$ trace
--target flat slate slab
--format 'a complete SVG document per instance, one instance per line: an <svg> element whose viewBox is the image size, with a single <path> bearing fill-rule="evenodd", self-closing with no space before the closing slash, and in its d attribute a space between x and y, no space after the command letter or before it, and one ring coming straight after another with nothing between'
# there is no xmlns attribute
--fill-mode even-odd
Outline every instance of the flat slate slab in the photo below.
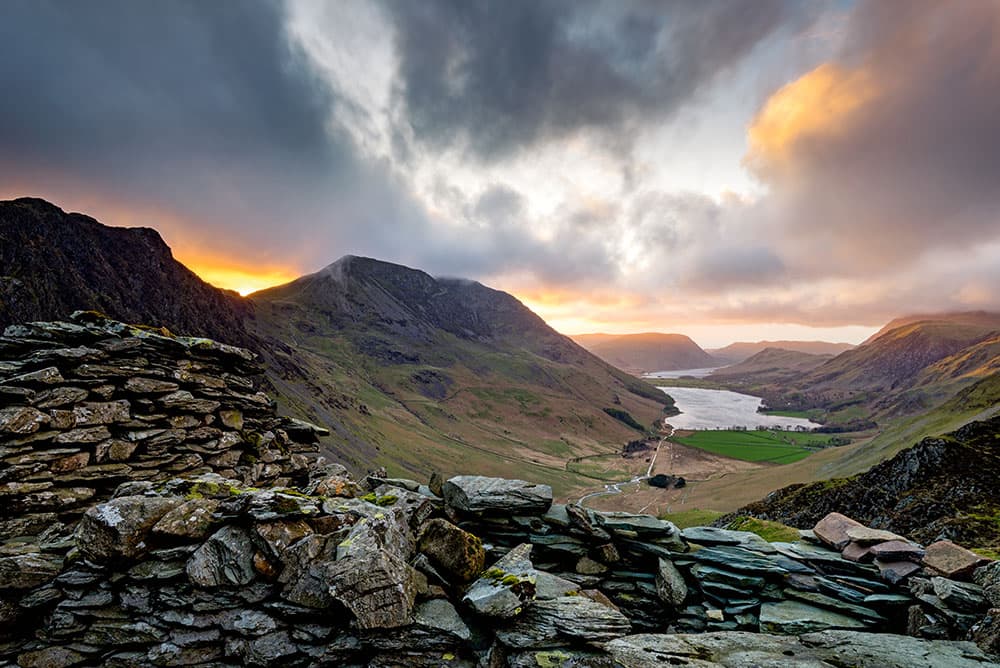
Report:
<svg viewBox="0 0 1000 668"><path fill-rule="evenodd" d="M445 482L442 489L446 503L454 509L468 513L495 513L504 512L514 514L543 514L549 510L553 500L553 495L551 486L524 481L480 476L456 476Z"/></svg>
<svg viewBox="0 0 1000 668"><path fill-rule="evenodd" d="M946 540L933 543L926 548L922 563L926 566L947 578L958 579L969 577L977 567L987 564L991 561L965 548Z"/></svg>
<svg viewBox="0 0 1000 668"><path fill-rule="evenodd" d="M851 542L851 538L847 533L849 529L865 529L864 525L850 518L839 513L834 512L828 514L814 526L813 531L816 536L825 543L832 546L837 550L841 550Z"/></svg>
<svg viewBox="0 0 1000 668"><path fill-rule="evenodd" d="M799 638L784 636L739 632L714 632L693 634L635 635L610 641L605 647L616 664L633 668L658 668L665 665L681 665L714 668L724 666L803 666L848 665L858 668L906 668L946 666L950 668L984 668L991 665L989 658L971 642L952 642L927 640L897 635L835 630L810 633ZM537 657L533 654L515 666L538 666ZM589 657L581 656L578 665L602 665ZM567 653L569 659L577 657Z"/></svg>
<svg viewBox="0 0 1000 668"><path fill-rule="evenodd" d="M760 631L790 635L797 635L831 629L843 629L862 628L866 626L863 621L835 612L799 602L786 600L779 602L762 604L759 617Z"/></svg>

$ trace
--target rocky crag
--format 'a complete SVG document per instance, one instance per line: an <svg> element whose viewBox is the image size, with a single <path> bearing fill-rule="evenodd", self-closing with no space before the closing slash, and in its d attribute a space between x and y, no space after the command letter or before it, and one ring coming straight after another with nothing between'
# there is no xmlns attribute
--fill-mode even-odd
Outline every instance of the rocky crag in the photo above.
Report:
<svg viewBox="0 0 1000 668"><path fill-rule="evenodd" d="M521 481L465 475L423 484L401 479L352 480L344 468L317 458L310 443L318 428L278 418L265 396L254 392L255 362L248 352L202 339L185 339L81 314L72 322L10 326L0 342L0 492L4 497L0 537L0 664L27 666L562 666L747 665L994 666L999 645L1000 567L950 544L920 546L832 515L795 543L768 543L754 534L703 527L682 530L652 516L598 512L554 503L550 487Z"/></svg>

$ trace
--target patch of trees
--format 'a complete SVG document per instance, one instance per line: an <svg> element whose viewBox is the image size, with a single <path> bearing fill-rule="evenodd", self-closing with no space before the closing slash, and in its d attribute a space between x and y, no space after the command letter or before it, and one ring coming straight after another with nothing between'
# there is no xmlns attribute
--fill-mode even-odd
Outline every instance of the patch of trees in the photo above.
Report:
<svg viewBox="0 0 1000 668"><path fill-rule="evenodd" d="M603 411L610 416L632 428L642 432L646 431L645 427L633 418L627 411L614 408L604 408Z"/></svg>
<svg viewBox="0 0 1000 668"><path fill-rule="evenodd" d="M647 479L648 485L655 487L667 489L678 489L686 486L686 482L685 478L678 476L674 476L666 474L657 474Z"/></svg>

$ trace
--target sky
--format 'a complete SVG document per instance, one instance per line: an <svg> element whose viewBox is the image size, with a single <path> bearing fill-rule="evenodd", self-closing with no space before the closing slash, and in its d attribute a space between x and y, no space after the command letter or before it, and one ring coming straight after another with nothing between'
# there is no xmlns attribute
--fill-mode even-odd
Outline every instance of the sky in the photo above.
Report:
<svg viewBox="0 0 1000 668"><path fill-rule="evenodd" d="M155 227L182 261L211 283L245 293L315 271L346 254L373 256L445 276L469 277L514 294L563 333L661 331L686 333L706 347L767 337L859 342L892 317L915 312L1000 309L1000 20L1000 3L987 0L845 2L765 0L503 0L306 0L233 2L102 0L6 0L0 27L0 198L38 196L111 225Z"/></svg>

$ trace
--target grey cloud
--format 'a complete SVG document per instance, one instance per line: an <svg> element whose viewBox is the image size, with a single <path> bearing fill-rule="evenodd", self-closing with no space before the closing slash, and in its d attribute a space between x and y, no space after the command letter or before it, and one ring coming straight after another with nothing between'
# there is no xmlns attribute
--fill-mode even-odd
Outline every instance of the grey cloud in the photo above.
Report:
<svg viewBox="0 0 1000 668"><path fill-rule="evenodd" d="M570 0L489 2L484 0L384 0L395 27L401 66L399 100L418 140L437 149L458 144L474 156L489 161L544 140L582 129L594 129L603 141L615 144L627 143L637 124L649 118L665 119L719 73L745 57L757 43L784 26L801 24L816 6L779 0L715 0L700 2L622 2L595 0Z"/></svg>

